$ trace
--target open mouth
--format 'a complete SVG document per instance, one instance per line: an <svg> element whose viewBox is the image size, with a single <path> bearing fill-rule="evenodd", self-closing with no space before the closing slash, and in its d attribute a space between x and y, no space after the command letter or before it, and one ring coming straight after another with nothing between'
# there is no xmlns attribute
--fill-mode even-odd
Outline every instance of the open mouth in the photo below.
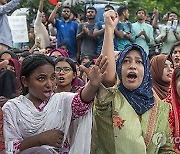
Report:
<svg viewBox="0 0 180 154"><path fill-rule="evenodd" d="M59 77L58 80L60 82L64 82L65 78L63 77Z"/></svg>
<svg viewBox="0 0 180 154"><path fill-rule="evenodd" d="M138 75L134 72L130 72L129 74L128 72L127 78L128 80L133 82L134 81L136 80L137 76Z"/></svg>
<svg viewBox="0 0 180 154"><path fill-rule="evenodd" d="M47 98L51 96L52 92L52 90L47 90L43 92L45 93L44 94Z"/></svg>
<svg viewBox="0 0 180 154"><path fill-rule="evenodd" d="M180 61L180 59L177 57L174 59L176 63L179 63Z"/></svg>

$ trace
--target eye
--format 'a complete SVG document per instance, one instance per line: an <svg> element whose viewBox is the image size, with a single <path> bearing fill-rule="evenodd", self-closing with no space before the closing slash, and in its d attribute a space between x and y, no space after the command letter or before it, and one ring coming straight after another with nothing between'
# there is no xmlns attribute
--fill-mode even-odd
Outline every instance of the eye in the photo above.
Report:
<svg viewBox="0 0 180 154"><path fill-rule="evenodd" d="M174 51L173 54L177 54L177 51Z"/></svg>
<svg viewBox="0 0 180 154"><path fill-rule="evenodd" d="M129 63L130 61L131 60L125 59L124 58L123 63Z"/></svg>
<svg viewBox="0 0 180 154"><path fill-rule="evenodd" d="M56 79L56 75L54 74L51 75L51 80L55 80Z"/></svg>
<svg viewBox="0 0 180 154"><path fill-rule="evenodd" d="M44 81L45 79L45 77L40 77L36 80L40 81Z"/></svg>
<svg viewBox="0 0 180 154"><path fill-rule="evenodd" d="M60 67L56 67L55 70L56 73L61 71L61 68Z"/></svg>
<svg viewBox="0 0 180 154"><path fill-rule="evenodd" d="M137 64L143 64L143 63L140 59L139 61L138 59Z"/></svg>

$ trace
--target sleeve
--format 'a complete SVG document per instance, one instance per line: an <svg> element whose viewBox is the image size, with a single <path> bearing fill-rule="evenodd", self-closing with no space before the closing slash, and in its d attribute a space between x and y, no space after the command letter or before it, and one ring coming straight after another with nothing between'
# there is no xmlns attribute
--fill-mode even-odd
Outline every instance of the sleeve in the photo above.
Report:
<svg viewBox="0 0 180 154"><path fill-rule="evenodd" d="M77 33L78 34L82 32L82 28L84 24L80 24L78 28Z"/></svg>
<svg viewBox="0 0 180 154"><path fill-rule="evenodd" d="M78 27L79 27L77 23L75 21L75 34L77 34Z"/></svg>
<svg viewBox="0 0 180 154"><path fill-rule="evenodd" d="M56 27L58 30L59 25L59 21L61 21L56 18L55 21L56 21L54 27Z"/></svg>
<svg viewBox="0 0 180 154"><path fill-rule="evenodd" d="M166 32L165 34L166 30L163 26L162 31L160 28L160 33L156 38L155 40L158 42L160 42L162 39L166 34Z"/></svg>
<svg viewBox="0 0 180 154"><path fill-rule="evenodd" d="M101 23L99 22L97 22L94 27L94 29L98 30L102 29Z"/></svg>
<svg viewBox="0 0 180 154"><path fill-rule="evenodd" d="M132 38L132 42L135 42L135 38L136 36L132 26L131 24L131 32Z"/></svg>
<svg viewBox="0 0 180 154"><path fill-rule="evenodd" d="M42 22L42 14L38 9L38 11L34 24L35 27L41 24Z"/></svg>
<svg viewBox="0 0 180 154"><path fill-rule="evenodd" d="M3 130L5 142L5 145L6 153L11 154L15 154L19 152L20 143L23 139L16 128L17 123L15 124L13 120L15 118L17 118L15 114L14 116L12 113L17 111L12 110L12 108L11 108L5 104L6 106L7 107L3 108Z"/></svg>
<svg viewBox="0 0 180 154"><path fill-rule="evenodd" d="M13 10L20 2L22 0L11 0L10 2L4 5L0 6L0 15L6 14Z"/></svg>
<svg viewBox="0 0 180 154"><path fill-rule="evenodd" d="M106 104L108 102L110 102L114 100L115 96L115 95L119 90L118 91L119 79L117 75L116 76L116 82L114 86L112 87L110 87L106 88L102 83L100 86L96 95L95 102L95 104L101 104L99 105Z"/></svg>
<svg viewBox="0 0 180 154"><path fill-rule="evenodd" d="M77 95L75 95L72 101L72 120L74 120L80 117L81 116L85 115L90 109L92 105L92 103L87 103L83 102L80 96L80 94L83 88L82 88Z"/></svg>
<svg viewBox="0 0 180 154"><path fill-rule="evenodd" d="M118 23L117 26L117 30L123 30L123 25L120 23Z"/></svg>
<svg viewBox="0 0 180 154"><path fill-rule="evenodd" d="M151 25L150 27L149 30L150 28L149 32L150 44L149 42L150 45L154 44L153 29L153 27Z"/></svg>

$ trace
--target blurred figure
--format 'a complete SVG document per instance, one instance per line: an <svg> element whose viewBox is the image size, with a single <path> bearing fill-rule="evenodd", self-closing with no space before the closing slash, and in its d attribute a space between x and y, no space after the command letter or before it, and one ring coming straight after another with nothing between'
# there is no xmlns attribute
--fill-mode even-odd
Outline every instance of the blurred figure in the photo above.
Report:
<svg viewBox="0 0 180 154"><path fill-rule="evenodd" d="M0 0L0 52L9 49L7 48L12 48L13 46L13 42L11 32L8 21L7 14L11 11L19 4L21 0L12 0L9 2L6 0Z"/></svg>
<svg viewBox="0 0 180 154"><path fill-rule="evenodd" d="M78 26L77 22L71 20L70 18L71 12L71 8L68 6L63 6L61 16L62 16L62 20L55 18L55 16L58 10L62 3L60 2L58 2L51 14L49 18L49 20L57 29L57 47L62 43L66 43L68 47L68 53L70 57L71 58L76 61L77 61L79 57L79 53L77 51L76 41L76 37Z"/></svg>
<svg viewBox="0 0 180 154"><path fill-rule="evenodd" d="M59 57L61 58L57 58L55 62L55 68L57 88L56 87L55 92L59 92L57 93L64 92L76 92L78 91L80 87L84 86L84 84L82 80L77 77L77 72L75 63L69 58L65 57Z"/></svg>
<svg viewBox="0 0 180 154"><path fill-rule="evenodd" d="M160 54L160 55L155 56L151 59L150 64L150 70L153 82L153 88L155 97L157 97L159 99L163 100L167 97L169 88L170 86L171 77L174 69L173 68L173 63L169 56L167 55Z"/></svg>
<svg viewBox="0 0 180 154"><path fill-rule="evenodd" d="M180 41L180 26L178 26L178 17L177 13L173 12L169 13L169 15L168 20L165 27L163 27L160 34L156 39L157 42L162 42L164 43L162 48L161 53L169 54L171 50L171 49L175 42Z"/></svg>
<svg viewBox="0 0 180 154"><path fill-rule="evenodd" d="M170 53L170 58L171 58L173 62L174 68L178 67L180 64L180 41L178 42L176 42L173 46Z"/></svg>
<svg viewBox="0 0 180 154"><path fill-rule="evenodd" d="M146 23L145 22L146 17L146 13L144 9L141 9L137 10L136 14L137 22L136 22L132 24L134 32L135 32L135 43L139 45L146 51L147 55L149 55L149 45L153 45L154 43L153 31L153 27L150 25Z"/></svg>
<svg viewBox="0 0 180 154"><path fill-rule="evenodd" d="M41 41L40 46L43 50L44 49L48 46L50 45L50 40L48 32L45 25L44 24L46 23L46 19L45 14L43 11L43 8L44 0L40 0L38 12L37 11L37 16L35 20L34 27L35 39L38 38L40 38Z"/></svg>
<svg viewBox="0 0 180 154"><path fill-rule="evenodd" d="M97 12L97 10L93 7L88 7L86 10L86 12L87 22L84 23L79 25L76 38L77 38L78 44L78 48L80 51L80 58L86 55L92 55L96 57L97 56L96 52L97 46L97 38L93 36L93 32L95 24L95 20L94 22Z"/></svg>

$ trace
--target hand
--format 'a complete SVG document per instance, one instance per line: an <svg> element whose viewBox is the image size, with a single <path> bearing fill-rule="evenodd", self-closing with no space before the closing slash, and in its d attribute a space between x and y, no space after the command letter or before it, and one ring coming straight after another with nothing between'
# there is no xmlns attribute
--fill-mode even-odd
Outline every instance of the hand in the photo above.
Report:
<svg viewBox="0 0 180 154"><path fill-rule="evenodd" d="M173 30L174 35L176 35L176 29Z"/></svg>
<svg viewBox="0 0 180 154"><path fill-rule="evenodd" d="M114 31L119 20L118 21L118 16L116 12L114 10L110 10L104 13L104 17L105 29L108 28L112 29Z"/></svg>
<svg viewBox="0 0 180 154"><path fill-rule="evenodd" d="M64 136L64 133L62 131L58 130L54 130L56 129L52 130L49 130L39 134L39 137L41 145L49 145L54 147L61 148Z"/></svg>
<svg viewBox="0 0 180 154"><path fill-rule="evenodd" d="M167 27L166 29L166 35L170 34L169 33L169 31Z"/></svg>
<svg viewBox="0 0 180 154"><path fill-rule="evenodd" d="M2 60L4 61L0 62L0 70L6 67L6 65L10 62L7 60Z"/></svg>
<svg viewBox="0 0 180 154"><path fill-rule="evenodd" d="M103 78L106 74L106 69L108 64L107 57L102 57L104 56L100 55L97 60L94 66L90 68L86 68L85 66L81 65L80 64L80 69L86 73L87 77L90 81L93 86L100 86L98 85L102 82Z"/></svg>
<svg viewBox="0 0 180 154"><path fill-rule="evenodd" d="M57 8L61 7L62 3L63 2L58 2L56 5Z"/></svg>
<svg viewBox="0 0 180 154"><path fill-rule="evenodd" d="M4 107L3 106L8 100L6 97L2 96L0 96L0 107Z"/></svg>
<svg viewBox="0 0 180 154"><path fill-rule="evenodd" d="M155 16L158 16L159 14L159 12L157 8L154 8L153 12Z"/></svg>
<svg viewBox="0 0 180 154"><path fill-rule="evenodd" d="M41 44L41 40L38 36L35 40L35 45L34 43L35 46L40 48Z"/></svg>
<svg viewBox="0 0 180 154"><path fill-rule="evenodd" d="M146 35L146 31L144 29L140 32L142 36L143 34L145 36Z"/></svg>
<svg viewBox="0 0 180 154"><path fill-rule="evenodd" d="M89 29L86 27L84 25L82 29L85 34L88 34L89 33Z"/></svg>
<svg viewBox="0 0 180 154"><path fill-rule="evenodd" d="M127 39L131 40L132 38L132 36L130 32L126 32L126 34L124 35Z"/></svg>

